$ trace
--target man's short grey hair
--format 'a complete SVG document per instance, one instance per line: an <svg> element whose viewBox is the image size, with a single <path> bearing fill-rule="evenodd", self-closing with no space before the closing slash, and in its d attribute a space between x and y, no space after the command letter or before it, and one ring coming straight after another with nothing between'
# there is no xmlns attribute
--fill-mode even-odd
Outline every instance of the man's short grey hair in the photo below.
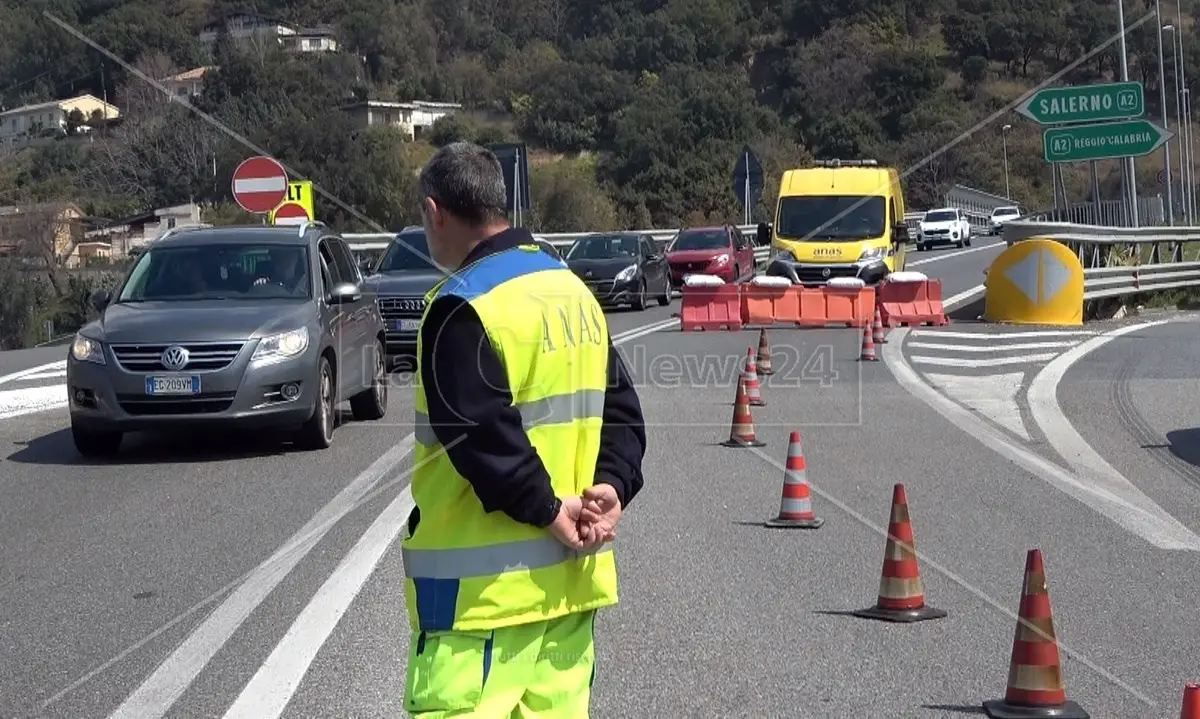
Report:
<svg viewBox="0 0 1200 719"><path fill-rule="evenodd" d="M422 171L419 180L422 198L428 197L453 215L468 223L478 226L494 220L507 217L507 195L502 166L493 152L481 146L465 142L456 142L440 148Z"/></svg>

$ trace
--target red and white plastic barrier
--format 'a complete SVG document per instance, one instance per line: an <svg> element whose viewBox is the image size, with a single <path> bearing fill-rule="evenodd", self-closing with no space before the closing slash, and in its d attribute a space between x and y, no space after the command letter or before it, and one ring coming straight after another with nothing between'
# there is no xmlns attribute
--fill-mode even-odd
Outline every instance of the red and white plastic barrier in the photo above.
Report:
<svg viewBox="0 0 1200 719"><path fill-rule="evenodd" d="M943 307L942 285L940 280L931 280L921 272L893 272L878 286L878 301L882 324L886 327L931 325L942 326L950 324Z"/></svg>
<svg viewBox="0 0 1200 719"><path fill-rule="evenodd" d="M681 321L680 326L683 331L725 330L734 331L739 330L743 327L740 286L735 284L726 284L721 278L707 275L689 275L684 278L684 286L682 294Z"/></svg>

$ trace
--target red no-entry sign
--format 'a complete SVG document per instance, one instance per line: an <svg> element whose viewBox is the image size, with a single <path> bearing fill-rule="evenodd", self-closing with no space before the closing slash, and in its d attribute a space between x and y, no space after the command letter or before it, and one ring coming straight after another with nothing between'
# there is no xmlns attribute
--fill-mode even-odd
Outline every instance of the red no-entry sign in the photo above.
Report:
<svg viewBox="0 0 1200 719"><path fill-rule="evenodd" d="M274 213L274 225L299 225L311 219L308 215L307 209L298 203L288 202L279 206Z"/></svg>
<svg viewBox="0 0 1200 719"><path fill-rule="evenodd" d="M267 156L256 156L244 160L233 173L232 190L234 198L244 210L254 213L267 213L276 208L287 196L288 179L286 169L277 161Z"/></svg>

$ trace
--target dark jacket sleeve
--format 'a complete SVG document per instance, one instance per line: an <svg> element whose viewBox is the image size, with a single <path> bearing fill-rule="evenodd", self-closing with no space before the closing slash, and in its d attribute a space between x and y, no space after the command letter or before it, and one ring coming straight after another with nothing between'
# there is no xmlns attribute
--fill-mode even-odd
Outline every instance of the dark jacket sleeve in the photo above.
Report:
<svg viewBox="0 0 1200 719"><path fill-rule="evenodd" d="M486 511L502 511L517 521L541 527L550 525L559 511L560 502L554 495L548 473L524 430L520 413L515 407L504 366L489 341L476 311L463 299L447 295L433 302L421 328L422 351L420 367L431 427L456 470L470 483Z"/></svg>
<svg viewBox="0 0 1200 719"><path fill-rule="evenodd" d="M597 463L596 482L610 484L616 489L623 508L627 508L643 485L642 463L647 444L643 414L638 396L622 356L610 342L608 372L600 450Z"/></svg>

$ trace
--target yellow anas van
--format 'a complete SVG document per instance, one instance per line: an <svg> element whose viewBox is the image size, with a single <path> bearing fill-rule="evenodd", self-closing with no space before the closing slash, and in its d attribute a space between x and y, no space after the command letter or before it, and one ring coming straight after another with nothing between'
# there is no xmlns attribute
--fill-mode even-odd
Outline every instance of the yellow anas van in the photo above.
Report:
<svg viewBox="0 0 1200 719"><path fill-rule="evenodd" d="M880 167L875 160L842 161L820 161L813 167L789 170L782 177L771 242L771 255L766 274L787 277L796 283L821 285L834 278L858 278L869 284L875 284L890 272L904 270L908 232L904 220L906 206L897 169Z"/></svg>

